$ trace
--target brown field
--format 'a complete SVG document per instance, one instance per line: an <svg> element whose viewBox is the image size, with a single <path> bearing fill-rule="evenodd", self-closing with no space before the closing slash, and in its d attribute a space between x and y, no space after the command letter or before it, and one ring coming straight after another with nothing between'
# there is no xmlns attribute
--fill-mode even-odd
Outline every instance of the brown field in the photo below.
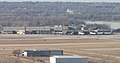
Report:
<svg viewBox="0 0 120 63"><path fill-rule="evenodd" d="M108 35L104 36L106 35L96 36L98 35L92 36L70 36L54 35L30 35L32 36L28 35L1 35L0 38L1 39L0 42L0 55L5 56L11 57L12 56L12 51L18 49L24 50L27 49L40 49L38 50L43 49L41 50L46 49L59 49L64 50L65 54L74 55L78 55L87 56L91 62L89 63L120 63L120 36L118 35ZM20 62L23 63L31 63L30 61L24 60L26 62ZM18 58L18 60L20 60L19 61L24 59ZM17 58L13 57L12 58L16 59ZM6 37L8 38L5 38Z"/></svg>

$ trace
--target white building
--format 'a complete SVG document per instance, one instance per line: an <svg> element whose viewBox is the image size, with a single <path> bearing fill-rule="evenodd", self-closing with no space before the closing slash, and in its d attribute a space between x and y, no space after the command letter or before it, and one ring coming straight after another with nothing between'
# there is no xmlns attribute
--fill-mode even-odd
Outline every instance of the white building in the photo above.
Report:
<svg viewBox="0 0 120 63"><path fill-rule="evenodd" d="M96 32L90 32L90 35L96 35Z"/></svg>
<svg viewBox="0 0 120 63"><path fill-rule="evenodd" d="M79 35L83 35L86 34L80 31L78 33Z"/></svg>
<svg viewBox="0 0 120 63"><path fill-rule="evenodd" d="M16 33L19 34L21 34L19 35L25 34L25 30L20 30Z"/></svg>
<svg viewBox="0 0 120 63"><path fill-rule="evenodd" d="M75 12L70 9L67 9L67 11L66 12L71 14L75 14L73 13Z"/></svg>
<svg viewBox="0 0 120 63"><path fill-rule="evenodd" d="M27 52L23 52L22 55L22 56L27 57L27 55L28 57Z"/></svg>
<svg viewBox="0 0 120 63"><path fill-rule="evenodd" d="M54 57L50 57L50 63L88 63L88 61L87 57L79 56L52 56Z"/></svg>

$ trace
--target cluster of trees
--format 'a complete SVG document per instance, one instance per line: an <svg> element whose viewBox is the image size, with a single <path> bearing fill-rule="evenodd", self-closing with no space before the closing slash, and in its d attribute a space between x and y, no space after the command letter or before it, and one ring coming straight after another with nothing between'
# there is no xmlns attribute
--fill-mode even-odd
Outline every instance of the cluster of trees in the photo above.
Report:
<svg viewBox="0 0 120 63"><path fill-rule="evenodd" d="M85 29L90 30L88 29L93 30L99 30L97 29L101 30L99 29L104 30L111 30L110 26L106 24L87 24L85 28Z"/></svg>
<svg viewBox="0 0 120 63"><path fill-rule="evenodd" d="M120 19L120 3L90 3L74 2L0 2L0 25L3 26L39 26L52 25L50 26L55 25L66 25L75 23L88 20L97 21L119 21ZM67 12L66 13L67 9L69 9L74 12L72 14Z"/></svg>
<svg viewBox="0 0 120 63"><path fill-rule="evenodd" d="M22 52L22 50L18 49L19 50L14 50L13 53L13 55L19 57Z"/></svg>

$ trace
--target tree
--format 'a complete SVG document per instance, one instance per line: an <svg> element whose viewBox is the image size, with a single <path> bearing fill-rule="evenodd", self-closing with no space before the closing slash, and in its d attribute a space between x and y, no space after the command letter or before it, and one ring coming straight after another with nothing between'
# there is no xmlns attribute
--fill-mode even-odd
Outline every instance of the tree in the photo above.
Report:
<svg viewBox="0 0 120 63"><path fill-rule="evenodd" d="M22 52L19 48L18 50L14 50L13 52L14 56L18 56L19 57Z"/></svg>

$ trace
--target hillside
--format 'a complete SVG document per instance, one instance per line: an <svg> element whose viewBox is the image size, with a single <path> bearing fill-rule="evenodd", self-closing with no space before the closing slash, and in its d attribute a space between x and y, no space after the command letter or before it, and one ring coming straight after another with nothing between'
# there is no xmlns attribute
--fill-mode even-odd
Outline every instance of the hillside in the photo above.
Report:
<svg viewBox="0 0 120 63"><path fill-rule="evenodd" d="M81 21L119 21L120 19L120 3L84 3L76 2L78 3L74 2L0 2L0 25L3 26L35 26L52 25L57 25L61 24L66 25L71 24L75 24Z"/></svg>

